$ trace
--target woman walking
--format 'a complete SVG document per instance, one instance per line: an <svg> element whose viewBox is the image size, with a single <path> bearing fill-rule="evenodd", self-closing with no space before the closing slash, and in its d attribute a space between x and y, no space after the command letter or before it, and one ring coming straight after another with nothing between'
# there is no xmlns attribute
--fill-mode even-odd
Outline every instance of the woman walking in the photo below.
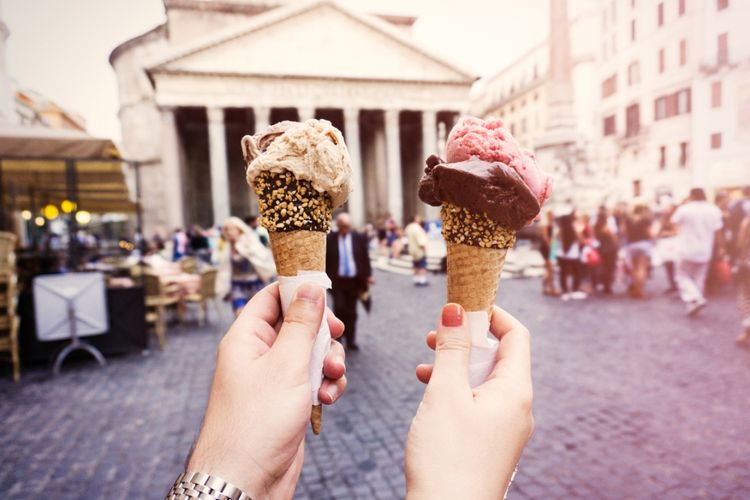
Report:
<svg viewBox="0 0 750 500"><path fill-rule="evenodd" d="M750 213L745 213L735 244L736 284L738 306L741 314L742 325L742 332L737 338L737 343L746 345L750 343Z"/></svg>
<svg viewBox="0 0 750 500"><path fill-rule="evenodd" d="M647 298L644 289L649 270L653 241L652 227L653 223L648 207L644 204L639 202L634 205L633 211L626 221L626 231L628 243L627 250L631 273L631 284L628 292L632 298L641 299Z"/></svg>
<svg viewBox="0 0 750 500"><path fill-rule="evenodd" d="M581 261L581 237L574 225L576 214L574 209L569 215L562 216L557 219L559 231L560 244L560 250L557 256L557 260L560 273L559 278L560 286L562 291L561 300L567 300L571 299L578 300L584 299L588 296L580 290L581 280L581 266L583 265ZM569 287L569 278L572 278L572 288Z"/></svg>
<svg viewBox="0 0 750 500"><path fill-rule="evenodd" d="M617 261L618 249L619 251L617 237L613 231L606 208L602 206L598 212L596 221L594 227L594 236L598 242L598 250L601 261L598 271L597 280L597 285L601 285L603 293L608 294L612 294L612 286L614 282Z"/></svg>
<svg viewBox="0 0 750 500"><path fill-rule="evenodd" d="M276 271L271 250L263 245L255 231L254 231L238 217L230 217L223 223L223 235L230 245L229 255L231 282L229 296L235 315L239 315L246 303L259 291L274 278Z"/></svg>
<svg viewBox="0 0 750 500"><path fill-rule="evenodd" d="M554 226L554 214L552 210L548 210L542 217L539 227L540 231L539 238L539 251L544 261L544 277L542 283L542 289L543 295L556 296L561 295L554 285L554 266L551 253L552 251L552 246Z"/></svg>

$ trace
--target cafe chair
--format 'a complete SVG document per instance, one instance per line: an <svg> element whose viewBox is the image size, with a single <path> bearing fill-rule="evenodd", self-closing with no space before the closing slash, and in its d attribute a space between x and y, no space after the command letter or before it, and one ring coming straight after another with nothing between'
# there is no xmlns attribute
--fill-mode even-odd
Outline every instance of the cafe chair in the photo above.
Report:
<svg viewBox="0 0 750 500"><path fill-rule="evenodd" d="M179 262L180 268L183 273L193 274L197 274L199 264L198 263L198 259L194 257L188 256L180 259Z"/></svg>
<svg viewBox="0 0 750 500"><path fill-rule="evenodd" d="M145 296L146 314L146 320L147 324L153 324L155 333L161 349L165 349L166 341L167 319L166 311L168 307L178 304L179 300L179 291L175 286L163 284L159 276L145 272L142 276Z"/></svg>
<svg viewBox="0 0 750 500"><path fill-rule="evenodd" d="M15 249L17 238L15 234L8 232L0 231L0 274L15 274Z"/></svg>
<svg viewBox="0 0 750 500"><path fill-rule="evenodd" d="M208 304L210 300L214 305L215 310L218 312L218 308L216 305L216 285L218 270L213 267L207 267L200 274L201 282L199 291L197 293L189 294L183 297L183 304L193 303L198 305L198 322L200 326L204 325L206 320Z"/></svg>
<svg viewBox="0 0 750 500"><path fill-rule="evenodd" d="M19 319L16 315L8 317L7 315L0 318L0 352L5 353L9 353L12 367L13 380L17 382L20 380L20 362L18 340Z"/></svg>

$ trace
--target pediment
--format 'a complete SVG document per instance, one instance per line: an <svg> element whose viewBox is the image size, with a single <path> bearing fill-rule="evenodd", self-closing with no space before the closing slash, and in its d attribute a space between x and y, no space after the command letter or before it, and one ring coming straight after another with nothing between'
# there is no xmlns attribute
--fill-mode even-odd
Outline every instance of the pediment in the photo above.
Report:
<svg viewBox="0 0 750 500"><path fill-rule="evenodd" d="M166 60L151 68L152 73L161 70L196 73L218 74L263 75L409 81L470 83L473 79L471 75L431 54L413 43L408 34L373 16L359 14L335 2L322 1L306 5L281 8L256 17L248 25L223 34L208 35L190 46L174 53Z"/></svg>

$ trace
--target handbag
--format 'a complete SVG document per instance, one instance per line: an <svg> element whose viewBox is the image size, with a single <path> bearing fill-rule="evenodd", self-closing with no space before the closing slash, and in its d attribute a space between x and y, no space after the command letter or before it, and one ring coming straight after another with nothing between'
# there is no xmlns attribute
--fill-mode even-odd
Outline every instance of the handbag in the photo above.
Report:
<svg viewBox="0 0 750 500"><path fill-rule="evenodd" d="M713 273L719 283L723 285L731 282L732 278L732 272L730 264L727 259L721 259L713 262Z"/></svg>

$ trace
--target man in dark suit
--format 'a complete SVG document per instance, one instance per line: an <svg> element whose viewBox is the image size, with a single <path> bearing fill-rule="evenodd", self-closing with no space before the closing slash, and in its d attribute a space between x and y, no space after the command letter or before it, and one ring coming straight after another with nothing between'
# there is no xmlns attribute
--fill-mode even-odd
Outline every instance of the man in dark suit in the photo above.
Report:
<svg viewBox="0 0 750 500"><path fill-rule="evenodd" d="M352 230L350 216L346 213L340 213L336 219L337 231L330 233L327 238L326 271L332 282L332 292L334 303L334 314L341 319L345 326L344 334L347 348L355 351L359 349L356 342L357 301L360 294L368 289L373 282L372 273L368 251L367 239L365 235Z"/></svg>

